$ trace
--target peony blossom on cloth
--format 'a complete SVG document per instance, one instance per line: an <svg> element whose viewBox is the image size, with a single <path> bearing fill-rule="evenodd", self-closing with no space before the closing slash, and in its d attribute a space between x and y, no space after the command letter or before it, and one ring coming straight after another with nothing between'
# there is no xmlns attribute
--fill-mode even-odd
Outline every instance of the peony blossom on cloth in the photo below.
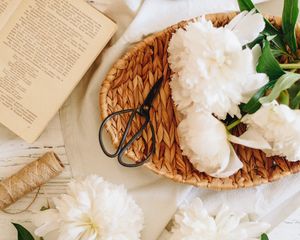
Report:
<svg viewBox="0 0 300 240"><path fill-rule="evenodd" d="M214 114L220 119L226 119L227 113L233 116L240 116L239 104L248 101L255 91L267 83L268 79L266 74L256 72L256 65L261 52L259 45L251 50L248 48L243 49L243 45L254 40L264 28L265 24L262 14L252 12L243 12L238 15L225 27L214 27L211 21L207 21L204 17L198 21L190 24L184 29L180 29L173 35L168 47L170 66L173 72L171 81L172 95L178 110L185 114L189 113L191 108L196 111L204 109Z"/></svg>
<svg viewBox="0 0 300 240"><path fill-rule="evenodd" d="M211 114L205 111L199 112L190 112L179 124L178 129L180 145L184 155L188 156L191 162L197 170L208 174L215 177L226 177L233 174L243 166L241 161L240 161L228 139L229 135L223 123L217 119Z"/></svg>
<svg viewBox="0 0 300 240"><path fill-rule="evenodd" d="M189 204L181 207L175 217L175 224L171 232L170 240L252 240L259 239L260 235L267 230L270 226L269 224L265 223L250 221L245 213L238 213L231 211L227 206L223 205L218 212L215 217L208 214L207 210L204 207L202 202L198 197Z"/></svg>
<svg viewBox="0 0 300 240"><path fill-rule="evenodd" d="M292 110L287 105L279 104L275 101L271 103L263 104L259 110L253 114L245 116L242 121L248 125L248 129L246 132L248 135L250 131L252 136L260 136L266 140L270 144L271 148L267 149L261 146L260 141L256 141L256 148L261 149L266 152L267 156L274 156L276 155L286 157L290 161L296 161L300 160L300 124L300 110ZM251 140L251 137L247 139Z"/></svg>
<svg viewBox="0 0 300 240"><path fill-rule="evenodd" d="M127 193L126 189L122 186L118 186L105 181L98 176L92 175L81 181L74 181L69 184L68 193L63 195L59 198L54 199L55 209L50 209L37 214L34 222L39 226L34 233L38 236L44 236L48 233L57 230L59 234L58 240L135 240L140 239L140 232L143 227L143 214L141 210Z"/></svg>

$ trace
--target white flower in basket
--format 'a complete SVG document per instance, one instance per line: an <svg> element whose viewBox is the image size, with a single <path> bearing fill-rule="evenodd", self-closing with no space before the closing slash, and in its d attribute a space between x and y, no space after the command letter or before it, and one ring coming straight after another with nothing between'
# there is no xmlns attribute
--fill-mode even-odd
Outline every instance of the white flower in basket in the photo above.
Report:
<svg viewBox="0 0 300 240"><path fill-rule="evenodd" d="M265 24L261 14L251 12L247 14L244 12L238 15L225 27L215 28L212 23L203 18L197 22L191 23L184 29L179 29L173 36L170 42L168 50L170 55L168 61L173 72L171 84L173 98L178 110L185 114L189 113L191 108L196 110L204 109L214 114L221 119L225 119L228 113L232 116L240 116L238 104L248 101L253 93L268 81L266 74L260 73L256 73L255 69L260 52L260 47L257 47L252 50L248 48L243 49L243 45L255 39L264 28Z"/></svg>
<svg viewBox="0 0 300 240"><path fill-rule="evenodd" d="M271 148L265 149L257 142L256 148L261 149L266 152L267 156L281 156L286 157L290 161L298 161L300 158L300 110L291 110L288 106L278 103L274 101L274 102L268 104L264 104L255 114L247 115L243 118L243 122L248 125L248 129L245 134L251 133L252 136L260 136L266 140L271 146Z"/></svg>
<svg viewBox="0 0 300 240"><path fill-rule="evenodd" d="M215 28L212 23L203 18L199 21L190 24L184 29L179 29L173 36L170 42L168 50L170 54L169 61L173 73L171 82L172 94L175 104L184 117L178 127L179 138L183 154L187 156L196 169L215 177L227 177L233 174L243 166L229 141L246 145L252 147L255 142L232 136L218 119L225 119L227 114L240 117L239 104L249 100L253 93L268 82L267 74L256 72L256 65L261 52L260 47L256 46L251 50L242 46L254 40L264 28L265 24L262 14L251 12L243 12L236 16L226 27ZM259 138L265 148L270 148L264 139Z"/></svg>

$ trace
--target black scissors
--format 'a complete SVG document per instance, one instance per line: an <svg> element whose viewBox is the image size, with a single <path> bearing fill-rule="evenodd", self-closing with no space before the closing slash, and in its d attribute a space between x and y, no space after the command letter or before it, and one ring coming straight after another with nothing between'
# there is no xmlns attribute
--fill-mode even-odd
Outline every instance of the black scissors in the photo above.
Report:
<svg viewBox="0 0 300 240"><path fill-rule="evenodd" d="M102 123L99 130L99 142L102 149L105 154L106 155L111 158L118 157L118 162L122 165L126 167L137 167L143 165L155 151L155 144L156 144L154 127L150 119L150 110L152 107L153 100L155 99L158 94L161 87L163 80L162 76L153 86L147 96L142 105L137 108L133 109L127 109L112 113L105 118ZM126 114L127 113L131 113L124 132L120 142L115 153L109 153L105 147L103 142L102 135L103 130L106 123L114 117L118 115ZM145 158L135 163L126 163L123 159L124 154L129 148L133 143L136 140L141 136L143 132L147 127L149 123L152 134L152 143L151 148L149 152ZM144 118L145 120L141 127L126 144L125 141L127 136L133 120L136 114L137 114Z"/></svg>

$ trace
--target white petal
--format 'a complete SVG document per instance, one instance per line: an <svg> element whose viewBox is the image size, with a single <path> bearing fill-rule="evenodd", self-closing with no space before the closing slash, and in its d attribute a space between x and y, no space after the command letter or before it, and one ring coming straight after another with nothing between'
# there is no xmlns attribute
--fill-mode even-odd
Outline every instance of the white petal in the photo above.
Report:
<svg viewBox="0 0 300 240"><path fill-rule="evenodd" d="M264 73L253 73L248 75L248 78L243 87L244 87L243 99L242 100L243 103L247 103L256 92L263 86L269 82L269 80L268 76Z"/></svg>
<svg viewBox="0 0 300 240"><path fill-rule="evenodd" d="M217 215L215 219L218 229L219 229L225 232L229 232L239 227L239 225L242 215L237 214L230 211L228 206L224 205L223 204Z"/></svg>
<svg viewBox="0 0 300 240"><path fill-rule="evenodd" d="M247 72L247 77L245 81L243 81L243 97L242 102L244 103L248 102L253 95L263 86L268 82L269 82L269 80L268 76L264 73L258 73L256 72L256 68L258 61L258 60L261 55L261 48L257 43L251 50L248 48L244 49L245 54L249 55L247 59L252 61L250 61L246 63L244 63L248 65Z"/></svg>
<svg viewBox="0 0 300 240"><path fill-rule="evenodd" d="M240 227L246 230L249 239L250 238L256 238L260 237L261 234L267 232L267 231L271 226L270 224L262 222L242 222L240 225Z"/></svg>
<svg viewBox="0 0 300 240"><path fill-rule="evenodd" d="M227 139L227 135L225 127L223 123L217 119L210 113L201 111L203 112L192 112L183 119L178 126L178 130L180 145L183 151L183 154L188 156L191 162L195 168L202 172L206 172L208 174L219 172L224 170L227 166L229 162L230 158L230 150L229 143Z"/></svg>
<svg viewBox="0 0 300 240"><path fill-rule="evenodd" d="M239 158L236 154L234 149L233 148L231 144L230 145L230 159L229 163L225 169L221 171L215 173L209 174L212 176L220 178L225 178L230 176L237 172L237 171L243 167L243 165Z"/></svg>
<svg viewBox="0 0 300 240"><path fill-rule="evenodd" d="M42 211L34 215L33 219L33 223L39 227L34 231L35 235L40 236L42 237L51 232L59 228L60 224L60 221L58 211L54 209L50 209L48 210Z"/></svg>
<svg viewBox="0 0 300 240"><path fill-rule="evenodd" d="M243 12L237 15L226 27L230 29L236 34L240 41L242 45L244 45L253 41L265 27L265 23L263 17L260 13L255 13L254 9L249 12L245 14L245 12Z"/></svg>
<svg viewBox="0 0 300 240"><path fill-rule="evenodd" d="M259 132L252 128L251 128L241 135L242 136L237 137L233 135L229 135L228 139L232 142L238 144L252 148L257 149L271 149L271 147L269 143L265 139Z"/></svg>
<svg viewBox="0 0 300 240"><path fill-rule="evenodd" d="M237 15L225 26L226 28L231 30L232 32L242 20L248 13L248 11L244 11L242 12Z"/></svg>
<svg viewBox="0 0 300 240"><path fill-rule="evenodd" d="M259 110L253 114L245 116L242 121L248 125L248 130L252 129L256 131L261 136L272 146L268 149L261 149L269 156L284 156L290 161L298 161L300 158L300 124L299 126L300 118L300 110L291 110L288 106L280 104L273 102L268 104L263 104Z"/></svg>
<svg viewBox="0 0 300 240"><path fill-rule="evenodd" d="M259 44L257 44L251 49L253 58L252 65L253 63L253 70L257 70L256 69L258 62L259 59L262 53L262 52L261 48Z"/></svg>
<svg viewBox="0 0 300 240"><path fill-rule="evenodd" d="M81 226L77 223L64 223L64 226L62 228L62 232L65 232L67 236L71 239L77 240L81 239L81 236L88 230L86 229L90 227L88 226Z"/></svg>

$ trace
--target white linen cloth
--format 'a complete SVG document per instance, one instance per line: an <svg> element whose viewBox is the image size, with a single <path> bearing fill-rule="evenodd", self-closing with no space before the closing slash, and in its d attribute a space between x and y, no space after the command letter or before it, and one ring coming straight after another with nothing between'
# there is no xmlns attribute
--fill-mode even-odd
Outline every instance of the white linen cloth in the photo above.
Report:
<svg viewBox="0 0 300 240"><path fill-rule="evenodd" d="M222 203L226 203L234 209L252 213L253 217L265 218L269 220L274 220L270 217L271 210L276 208L297 193L300 182L300 175L296 175L275 183L260 186L255 188L221 192L193 188L193 187L176 183L164 178L157 176L145 168L129 169L119 166L116 160L106 157L102 152L98 143L98 131L100 123L99 117L98 96L100 86L106 74L116 60L127 50L129 45L140 40L145 36L156 31L161 30L184 19L188 19L202 14L238 10L236 0L147 0L143 1L139 0L93 0L94 6L103 11L118 23L119 29L111 43L110 47L103 52L101 59L94 65L92 69L80 83L61 110L61 118L67 154L75 177L95 173L114 183L125 185L143 210L145 215L145 226L142 236L143 240L156 240L170 219L171 219L179 204L188 196L200 195L208 209L212 212ZM274 222L280 221L283 216L281 212ZM294 204L288 212L293 208Z"/></svg>

